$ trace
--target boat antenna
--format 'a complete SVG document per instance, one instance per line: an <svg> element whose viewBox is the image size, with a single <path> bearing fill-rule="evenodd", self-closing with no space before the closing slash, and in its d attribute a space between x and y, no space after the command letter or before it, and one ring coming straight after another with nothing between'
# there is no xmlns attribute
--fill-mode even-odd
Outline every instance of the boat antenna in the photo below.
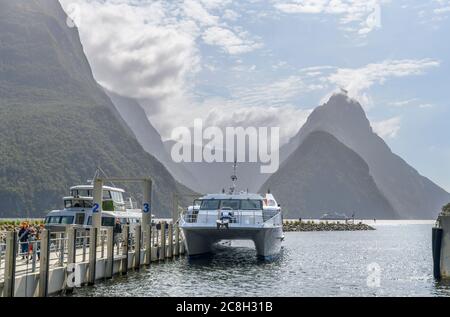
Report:
<svg viewBox="0 0 450 317"><path fill-rule="evenodd" d="M230 194L233 194L235 192L236 188L237 175L236 174L237 162L236 157L233 166L233 175L231 177L232 182L232 186L230 188Z"/></svg>

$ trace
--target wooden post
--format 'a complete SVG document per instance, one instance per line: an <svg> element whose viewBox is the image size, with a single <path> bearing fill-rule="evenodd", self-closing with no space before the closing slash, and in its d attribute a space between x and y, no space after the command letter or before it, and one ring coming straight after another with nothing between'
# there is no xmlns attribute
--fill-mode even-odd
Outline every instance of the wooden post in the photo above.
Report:
<svg viewBox="0 0 450 317"><path fill-rule="evenodd" d="M166 256L166 250L165 246L166 242L166 223L165 221L161 221L161 226L160 245L160 251L159 258L160 260L164 260Z"/></svg>
<svg viewBox="0 0 450 317"><path fill-rule="evenodd" d="M168 252L167 257L172 258L173 256L173 223L169 223L168 230Z"/></svg>
<svg viewBox="0 0 450 317"><path fill-rule="evenodd" d="M92 227L90 228L89 243L89 270L88 281L88 285L94 285L95 283L96 268L97 242L97 229L96 227Z"/></svg>
<svg viewBox="0 0 450 317"><path fill-rule="evenodd" d="M16 264L17 242L17 237L15 231L10 231L12 232L7 232L6 241L5 263L4 280L3 297L14 297L15 289L15 276Z"/></svg>
<svg viewBox="0 0 450 317"><path fill-rule="evenodd" d="M179 254L179 228L178 224L175 224L175 243L174 252L174 256L178 256Z"/></svg>
<svg viewBox="0 0 450 317"><path fill-rule="evenodd" d="M145 252L145 257L144 264L146 265L150 265L151 261L152 240L152 231L151 224L148 224L144 230L144 238L145 246L144 244Z"/></svg>
<svg viewBox="0 0 450 317"><path fill-rule="evenodd" d="M121 273L122 275L126 275L128 270L128 256L129 236L129 226L127 225L126 224L123 228L123 233L122 252L122 258L123 256L121 263Z"/></svg>
<svg viewBox="0 0 450 317"><path fill-rule="evenodd" d="M140 225L136 225L135 228L135 246L134 267L135 269L139 269L141 262L141 227Z"/></svg>
<svg viewBox="0 0 450 317"><path fill-rule="evenodd" d="M48 230L44 229L40 234L41 239L40 244L40 260L39 291L39 297L46 297L48 294L48 283L49 267L50 245L50 234Z"/></svg>
<svg viewBox="0 0 450 317"><path fill-rule="evenodd" d="M75 279L74 273L75 269L76 257L76 229L72 226L67 226L66 228L67 242L67 261L66 280L72 273L73 279L72 283L67 283L66 281L66 286L65 291L70 294L73 290L72 284L73 285L74 285ZM71 270L68 269L71 268Z"/></svg>
<svg viewBox="0 0 450 317"><path fill-rule="evenodd" d="M107 230L107 259L105 271L105 278L108 279L112 278L113 274L114 260L114 236L113 227L108 227Z"/></svg>

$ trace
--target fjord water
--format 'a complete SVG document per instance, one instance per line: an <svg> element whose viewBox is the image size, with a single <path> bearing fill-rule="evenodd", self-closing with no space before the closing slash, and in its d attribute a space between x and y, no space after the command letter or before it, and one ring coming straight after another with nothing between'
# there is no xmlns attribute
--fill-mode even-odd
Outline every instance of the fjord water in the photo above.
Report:
<svg viewBox="0 0 450 317"><path fill-rule="evenodd" d="M189 260L185 257L162 264L153 264L150 268L135 272L129 272L128 276L115 278L109 281L99 283L92 287L77 289L73 296L450 296L450 285L435 282L432 275L431 234L432 222L415 222L396 221L392 222L377 222L375 231L341 232L285 232L286 237L280 258L271 262L257 260L254 250L245 242L239 243L240 247L220 249L211 257Z"/></svg>

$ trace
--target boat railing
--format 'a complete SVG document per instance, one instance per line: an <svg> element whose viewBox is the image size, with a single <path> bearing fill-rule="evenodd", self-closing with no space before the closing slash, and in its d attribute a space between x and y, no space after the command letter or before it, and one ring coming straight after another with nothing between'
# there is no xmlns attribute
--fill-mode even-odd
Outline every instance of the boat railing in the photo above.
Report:
<svg viewBox="0 0 450 317"><path fill-rule="evenodd" d="M230 212L230 216L228 217L229 223L233 224L244 225L254 225L263 223L263 217L260 210L224 210L219 209L214 211L210 210L201 210L200 212L196 211L192 213L185 213L183 217L186 223L209 224L216 224L217 221L221 219L223 211Z"/></svg>

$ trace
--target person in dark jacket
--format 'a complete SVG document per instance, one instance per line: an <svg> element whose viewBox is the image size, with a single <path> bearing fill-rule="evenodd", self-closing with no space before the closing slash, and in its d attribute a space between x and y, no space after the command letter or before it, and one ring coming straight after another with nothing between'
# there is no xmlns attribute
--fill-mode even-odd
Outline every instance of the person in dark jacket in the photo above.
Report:
<svg viewBox="0 0 450 317"><path fill-rule="evenodd" d="M18 235L20 245L21 249L22 259L25 259L25 255L28 259L29 246L28 239L29 241L30 229L29 231L28 226L26 223L22 223L19 230Z"/></svg>
<svg viewBox="0 0 450 317"><path fill-rule="evenodd" d="M115 244L118 248L119 247L119 243L121 234L122 232L122 226L119 218L116 218L115 224L113 229L114 239L114 246Z"/></svg>

